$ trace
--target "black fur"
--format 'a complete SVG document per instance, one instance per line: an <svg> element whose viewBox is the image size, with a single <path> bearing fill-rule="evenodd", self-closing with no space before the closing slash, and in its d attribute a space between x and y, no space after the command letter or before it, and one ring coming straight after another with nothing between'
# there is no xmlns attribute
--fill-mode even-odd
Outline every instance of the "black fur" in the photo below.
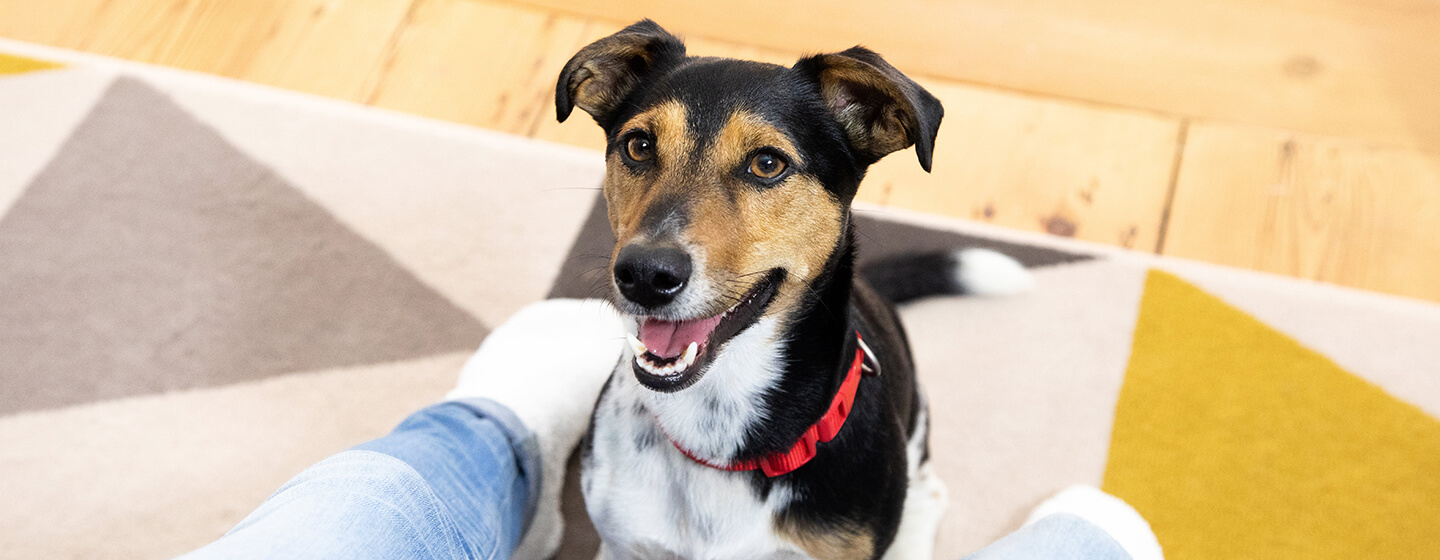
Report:
<svg viewBox="0 0 1440 560"><path fill-rule="evenodd" d="M965 294L965 287L956 282L955 273L959 264L953 252L934 252L929 253L897 255L873 261L862 267L861 274L886 300L898 304L925 297L943 294Z"/></svg>

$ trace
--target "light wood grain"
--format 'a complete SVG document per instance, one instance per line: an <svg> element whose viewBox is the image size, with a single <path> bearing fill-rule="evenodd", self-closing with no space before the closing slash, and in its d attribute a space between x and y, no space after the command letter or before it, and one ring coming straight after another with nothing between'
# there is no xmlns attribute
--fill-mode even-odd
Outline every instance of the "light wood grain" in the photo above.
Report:
<svg viewBox="0 0 1440 560"><path fill-rule="evenodd" d="M1440 3L1429 0L958 0L944 3L927 0L864 1L738 0L711 3L626 0L598 3L574 0L516 0L532 6L627 22L649 16L673 31L788 51L837 50L860 42L888 56L898 67L916 73L1015 90L1197 117L1378 140L1399 145L1440 148Z"/></svg>
<svg viewBox="0 0 1440 560"><path fill-rule="evenodd" d="M1164 253L1415 297L1440 300L1440 155L1404 148L1376 146L1354 140L1306 135L1269 129L1197 123L1188 136Z"/></svg>
<svg viewBox="0 0 1440 560"><path fill-rule="evenodd" d="M1178 136L1179 120L1140 113L1092 107L1063 101L1016 96L968 86L920 80L944 104L946 112L936 144L933 173L926 175L918 164L912 150L890 155L873 168L864 187L874 201L921 211L963 217L1018 229L1044 232L1144 250L1155 248Z"/></svg>
<svg viewBox="0 0 1440 560"><path fill-rule="evenodd" d="M460 0L418 0L385 65L382 78L367 101L373 105L523 135L530 135L540 114L554 115L553 93L556 75L565 62L580 46L588 23L576 18L517 8L506 4Z"/></svg>
<svg viewBox="0 0 1440 560"><path fill-rule="evenodd" d="M402 27L410 0L374 0L345 2L330 0L256 0L229 2L219 0L141 1L55 0L39 3L26 0L0 0L0 35L25 40L146 62L205 72L349 100L362 100L391 38Z"/></svg>

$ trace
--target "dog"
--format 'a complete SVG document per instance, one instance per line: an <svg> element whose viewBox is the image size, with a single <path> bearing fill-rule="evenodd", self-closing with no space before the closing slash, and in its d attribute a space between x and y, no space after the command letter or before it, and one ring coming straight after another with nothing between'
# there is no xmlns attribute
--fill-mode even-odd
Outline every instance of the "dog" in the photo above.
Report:
<svg viewBox="0 0 1440 560"><path fill-rule="evenodd" d="M576 107L591 115L607 136L604 196L610 225L618 241L610 258L615 306L635 321L628 349L600 395L582 451L582 487L587 510L602 540L600 558L713 559L811 558L818 559L929 558L947 492L928 462L926 402L917 385L907 341L891 300L971 290L974 260L994 262L997 255L971 252L906 258L866 268L885 281L877 292L856 269L851 203L869 166L888 154L914 145L921 166L928 172L943 111L940 101L873 52L862 47L802 58L791 67L723 58L689 57L683 42L648 19L584 47L563 67L556 88L557 117L563 122Z"/></svg>

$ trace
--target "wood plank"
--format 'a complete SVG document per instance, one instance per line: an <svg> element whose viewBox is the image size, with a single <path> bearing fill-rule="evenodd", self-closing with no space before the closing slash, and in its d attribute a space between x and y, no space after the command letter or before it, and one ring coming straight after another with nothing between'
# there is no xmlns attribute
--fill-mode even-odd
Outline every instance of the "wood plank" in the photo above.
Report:
<svg viewBox="0 0 1440 560"><path fill-rule="evenodd" d="M455 0L417 0L414 10L385 66L382 77L368 101L373 105L523 135L532 134L539 115L554 116L553 92L556 77L564 63L580 48L588 27L584 20L490 2Z"/></svg>
<svg viewBox="0 0 1440 560"><path fill-rule="evenodd" d="M1405 148L1379 146L1353 140L1298 134L1273 129L1200 123L1190 127L1163 254L1291 275L1440 302L1440 214L1440 154Z"/></svg>
<svg viewBox="0 0 1440 560"><path fill-rule="evenodd" d="M390 39L403 22L411 0L375 0L367 2L337 2L330 0L253 0L239 3L219 0L183 0L171 2L112 2L100 0L53 0L40 9L25 0L0 0L0 36L215 74L349 100L361 100Z"/></svg>
<svg viewBox="0 0 1440 560"><path fill-rule="evenodd" d="M1022 91L1187 116L1386 141L1401 146L1440 147L1440 40L1440 3L1429 0L1215 0L1200 3L1193 0L959 0L952 2L897 0L880 5L863 0L833 0L820 11L815 3L797 0L737 0L715 3L680 3L651 0L621 0L599 3L570 0L513 0L522 4L624 22L650 17L676 32L790 51L838 50L860 42L884 54L898 67L909 72Z"/></svg>
<svg viewBox="0 0 1440 560"><path fill-rule="evenodd" d="M365 2L338 2L331 0L289 0L277 11L259 45L239 47L234 55L241 70L234 75L240 79L337 98L356 101L364 99L373 86L387 47L405 24L412 0L369 0ZM230 17L241 18L256 16L253 9L234 10L235 2L226 2L225 17L218 17L210 24L216 27L211 33L222 32ZM253 49L253 54L246 58L246 49Z"/></svg>
<svg viewBox="0 0 1440 560"><path fill-rule="evenodd" d="M619 31L623 26L612 22L591 19L586 22L586 26L577 43L555 62L544 69L543 75L549 77L545 95L548 103L545 110L539 112L531 126L531 136L540 139L603 151L605 147L605 141L603 133L590 116L582 111L574 111L564 123L558 123L554 103L554 94L558 76L564 65L579 49L594 41Z"/></svg>
<svg viewBox="0 0 1440 560"><path fill-rule="evenodd" d="M873 167L862 189L862 197L879 203L988 222L1007 227L1047 233L1151 251L1156 245L1178 138L1179 120L1135 112L1098 108L1070 102L1026 97L963 85L922 79L920 83L939 98L947 110L936 144L932 174L922 171L912 150L892 154Z"/></svg>

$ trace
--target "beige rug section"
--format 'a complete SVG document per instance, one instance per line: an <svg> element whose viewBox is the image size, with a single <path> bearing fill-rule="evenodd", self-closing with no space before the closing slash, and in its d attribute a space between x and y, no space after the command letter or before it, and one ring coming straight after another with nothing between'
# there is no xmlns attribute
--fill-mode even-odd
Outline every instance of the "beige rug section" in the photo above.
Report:
<svg viewBox="0 0 1440 560"><path fill-rule="evenodd" d="M0 215L4 214L30 181L51 159L76 126L87 114L110 82L110 77L90 69L64 68L13 75L0 75L4 87L0 87ZM46 103L34 103L37 98L44 98Z"/></svg>
<svg viewBox="0 0 1440 560"><path fill-rule="evenodd" d="M604 164L602 153L289 93L163 73L153 78L185 110L219 131L242 151L276 171L347 226L385 250L419 278L487 325L496 325L525 304L544 298L598 192Z"/></svg>
<svg viewBox="0 0 1440 560"><path fill-rule="evenodd" d="M403 417L441 398L452 385L468 353L453 353L413 361L297 374L240 385L133 398L0 418L0 497L0 559L166 559L210 542L232 527L289 478L329 455L389 432Z"/></svg>
<svg viewBox="0 0 1440 560"><path fill-rule="evenodd" d="M932 410L931 452L938 472L950 489L950 504L937 540L936 559L957 559L1017 529L1031 508L1060 489L1075 483L1100 484L1104 475L1115 405L1127 363L1145 271L1104 261L1088 261L1033 270L1038 284L1033 292L1005 299L949 298L924 301L902 308L901 315L909 335L917 369Z"/></svg>

